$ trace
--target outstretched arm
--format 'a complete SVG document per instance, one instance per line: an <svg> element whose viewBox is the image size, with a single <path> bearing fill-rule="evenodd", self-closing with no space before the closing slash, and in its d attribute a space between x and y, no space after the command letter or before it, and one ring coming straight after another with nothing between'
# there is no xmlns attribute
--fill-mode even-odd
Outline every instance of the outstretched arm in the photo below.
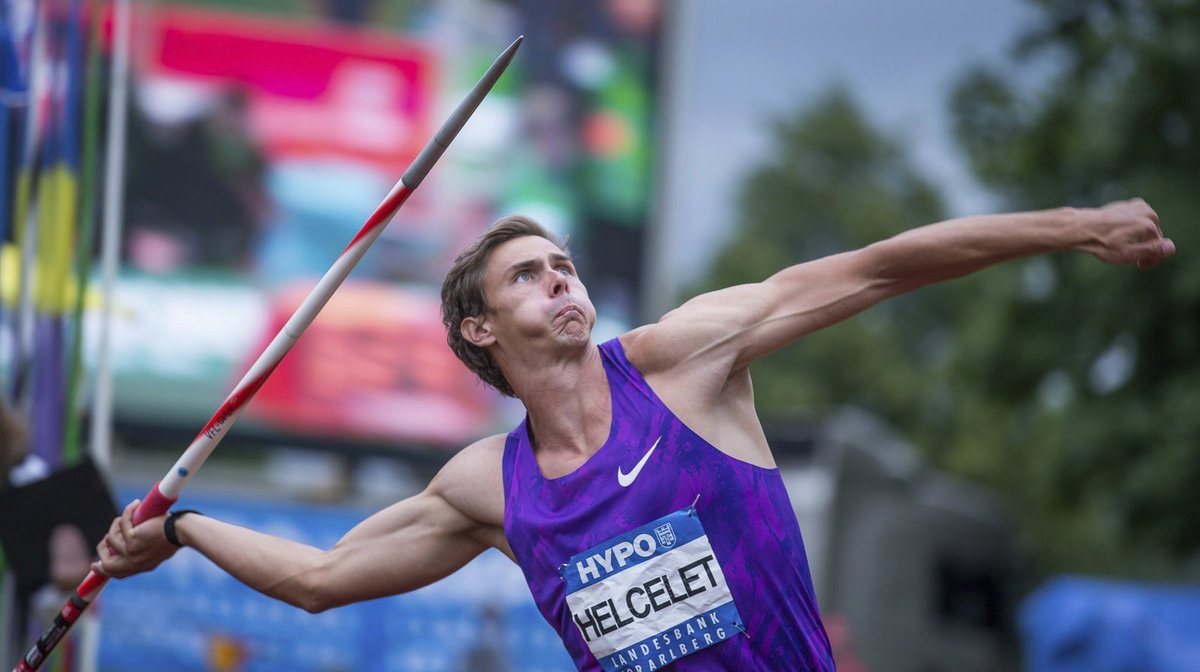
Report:
<svg viewBox="0 0 1200 672"><path fill-rule="evenodd" d="M323 550L202 516L185 516L176 520L176 533L182 543L195 549L243 583L267 595L313 612L359 601L410 591L449 575L491 545L510 555L502 530L503 493L500 478L499 454L494 436L463 450L444 467L424 491L374 514L348 532L332 549ZM175 551L162 534L163 516L134 527L130 523L135 504L130 505L98 548L100 560L94 567L106 574L121 578L154 568Z"/></svg>
<svg viewBox="0 0 1200 672"><path fill-rule="evenodd" d="M1107 263L1150 267L1175 252L1174 243L1162 236L1157 215L1143 200L1135 199L1092 209L1063 208L1045 211L964 217L916 228L858 250L788 267L759 283L729 288L697 297L637 335L645 347L638 347L639 364L651 370L685 363L712 365L712 370L731 373L803 336L857 314L883 300L937 282L960 277L1004 261L1058 251L1084 251Z"/></svg>

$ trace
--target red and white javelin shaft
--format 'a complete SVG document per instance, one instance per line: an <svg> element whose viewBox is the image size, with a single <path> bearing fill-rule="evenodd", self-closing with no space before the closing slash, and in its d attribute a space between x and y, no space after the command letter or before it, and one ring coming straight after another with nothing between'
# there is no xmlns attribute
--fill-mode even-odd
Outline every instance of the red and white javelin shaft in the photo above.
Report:
<svg viewBox="0 0 1200 672"><path fill-rule="evenodd" d="M282 359L332 296L410 195L418 186L508 66L523 39L519 36L496 60L458 106L405 172L399 181L256 361L163 479L156 483L134 512L133 522L137 524L163 514L177 499L190 478L199 469ZM55 646L107 583L108 577L90 571L59 613L15 668L13 672L31 672L38 669Z"/></svg>

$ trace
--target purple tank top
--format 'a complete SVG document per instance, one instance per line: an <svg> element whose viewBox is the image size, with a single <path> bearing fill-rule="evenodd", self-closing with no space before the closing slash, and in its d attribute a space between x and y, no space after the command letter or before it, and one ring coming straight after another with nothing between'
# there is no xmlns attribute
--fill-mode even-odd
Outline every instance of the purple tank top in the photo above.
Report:
<svg viewBox="0 0 1200 672"><path fill-rule="evenodd" d="M666 408L628 359L616 338L599 346L612 397L612 425L606 443L576 471L555 480L542 477L530 443L526 420L508 435L503 460L505 534L542 614L559 633L579 670L645 672L652 670L834 670L828 638L821 623L799 527L778 469L766 469L729 457L699 437Z"/></svg>

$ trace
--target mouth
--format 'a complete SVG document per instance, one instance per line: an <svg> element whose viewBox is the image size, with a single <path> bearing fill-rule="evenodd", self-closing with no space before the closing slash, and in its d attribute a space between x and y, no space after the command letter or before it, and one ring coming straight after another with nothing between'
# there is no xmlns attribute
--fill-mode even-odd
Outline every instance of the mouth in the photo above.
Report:
<svg viewBox="0 0 1200 672"><path fill-rule="evenodd" d="M556 318L571 314L582 315L581 309L577 306L573 304L567 304L558 310L555 315Z"/></svg>

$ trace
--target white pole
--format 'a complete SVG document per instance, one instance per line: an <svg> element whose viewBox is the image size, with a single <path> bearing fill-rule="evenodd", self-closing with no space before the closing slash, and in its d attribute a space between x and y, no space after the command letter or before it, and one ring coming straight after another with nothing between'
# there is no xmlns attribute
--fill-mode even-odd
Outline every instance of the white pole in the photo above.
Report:
<svg viewBox="0 0 1200 672"><path fill-rule="evenodd" d="M92 407L90 429L90 454L101 473L112 473L112 382L110 344L114 289L120 252L123 212L130 40L131 0L115 0L112 77L109 103L102 228L99 340L97 351L96 386ZM84 624L79 661L79 672L95 672L98 668L98 622Z"/></svg>
<svg viewBox="0 0 1200 672"><path fill-rule="evenodd" d="M97 353L96 388L92 406L90 432L90 453L102 473L111 471L112 401L112 384L110 342L114 289L119 258L122 226L130 40L131 0L115 0L112 81L109 103L102 231L99 339Z"/></svg>

